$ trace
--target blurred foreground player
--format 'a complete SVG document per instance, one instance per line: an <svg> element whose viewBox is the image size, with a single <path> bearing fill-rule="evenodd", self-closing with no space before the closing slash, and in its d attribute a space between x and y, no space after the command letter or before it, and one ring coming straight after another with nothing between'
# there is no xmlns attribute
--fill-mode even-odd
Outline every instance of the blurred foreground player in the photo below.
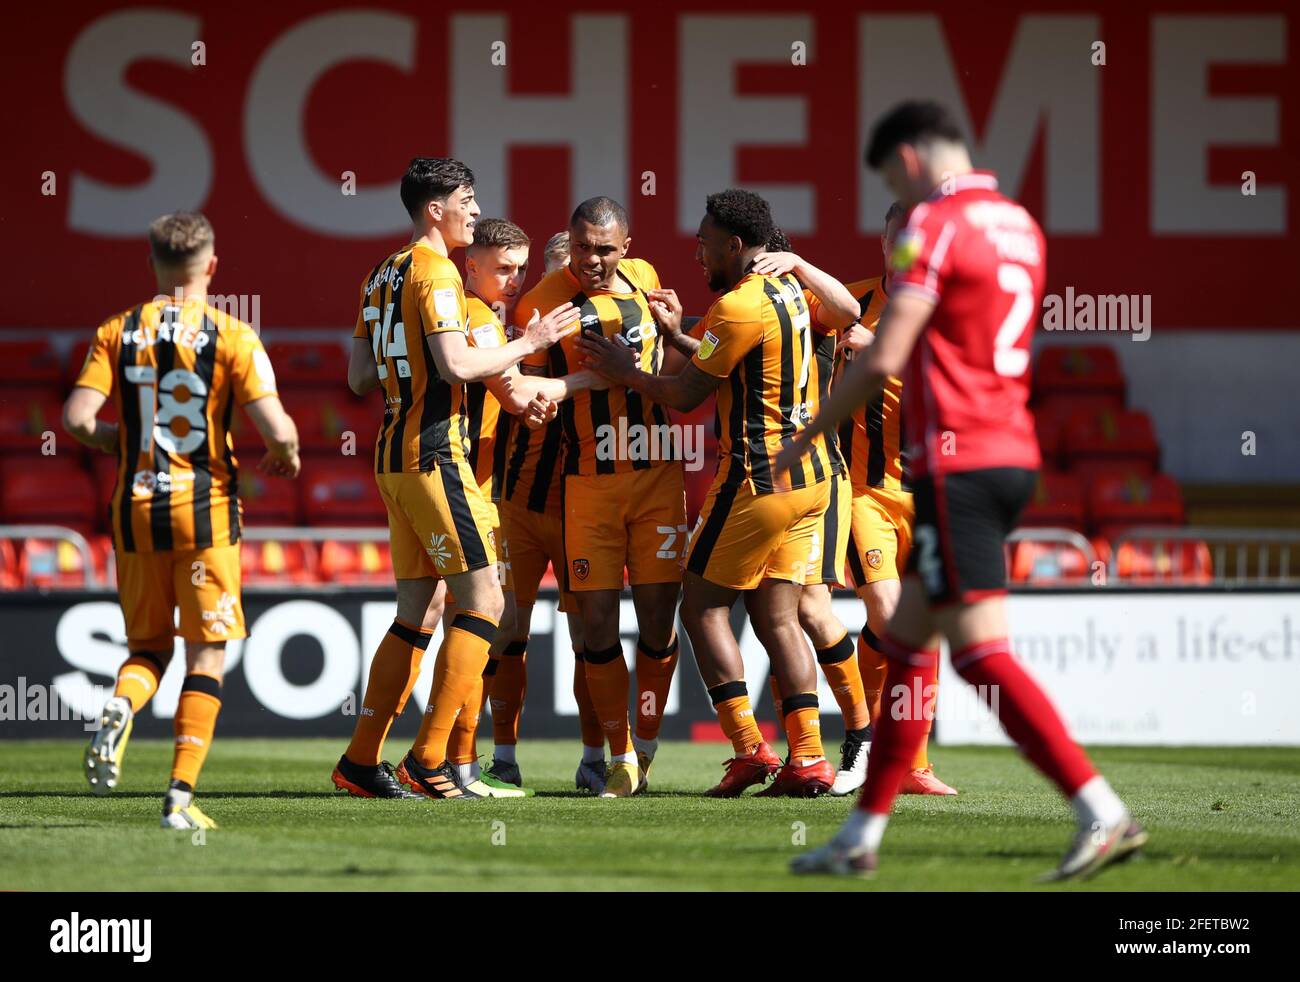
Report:
<svg viewBox="0 0 1300 982"><path fill-rule="evenodd" d="M851 495L848 519L839 530L844 551L834 572L841 575L846 565L850 584L864 603L867 623L859 635L855 662L870 721L878 720L887 661L880 649L880 640L901 596L901 575L911 550L915 508L910 484L903 467L902 380L891 376L879 394L860 406L839 426L838 445L846 464ZM836 354L835 385L839 385L856 354L871 344L888 297L888 273L847 284L861 309L860 319L843 333ZM846 738L832 794L847 795L858 789L865 781L871 730L854 732L846 726ZM958 792L937 778L928 757L928 732L903 782L900 793L954 796ZM887 210L881 244L887 272L896 238L905 221L906 209L896 202ZM807 603L818 595L806 589L801 605L801 619L805 619Z"/></svg>
<svg viewBox="0 0 1300 982"><path fill-rule="evenodd" d="M280 403L270 362L254 328L207 304L208 287L217 267L212 226L200 213L177 213L161 217L149 227L150 260L159 295L102 323L64 412L64 429L84 444L119 456L117 480L111 503L112 536L129 652L85 756L85 772L93 793L104 795L116 788L135 715L156 692L179 636L185 640L186 673L174 718L175 746L170 784L164 799L162 826L181 830L217 827L194 803L194 788L210 747L219 710L226 641L246 637L240 586L240 508L230 420L236 403L248 413L268 448L258 468L268 475L291 478L299 474L298 431ZM111 395L121 423L104 423L95 417Z"/></svg>
<svg viewBox="0 0 1300 982"><path fill-rule="evenodd" d="M905 409L916 502L915 541L900 602L881 645L889 660L884 687L892 703L876 724L870 764L858 806L831 843L796 858L791 867L798 873L872 873L895 796L932 719L940 637L948 639L954 669L989 699L1004 728L1028 759L1068 797L1078 819L1079 833L1050 880L1086 876L1140 848L1148 836L1075 742L1039 685L1020 668L1010 651L1006 618L1004 541L1032 492L1041 459L1028 408L1030 335L1043 290L1046 242L1037 224L1021 206L998 193L994 175L973 170L963 138L948 113L936 103L901 104L881 119L873 130L865 159L911 212L893 252L892 295L881 317L876 340L846 373L815 422L778 455L777 468L797 465L815 437L835 426L905 368Z"/></svg>

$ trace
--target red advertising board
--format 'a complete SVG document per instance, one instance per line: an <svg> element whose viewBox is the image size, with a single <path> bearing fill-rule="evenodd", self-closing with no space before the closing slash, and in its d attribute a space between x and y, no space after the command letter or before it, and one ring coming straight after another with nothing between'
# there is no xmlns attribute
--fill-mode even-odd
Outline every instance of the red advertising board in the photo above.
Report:
<svg viewBox="0 0 1300 982"><path fill-rule="evenodd" d="M1292 6L1286 2L1029 3L1016 10L954 2L802 5L760 1L740 7L674 0L648 5L616 1L599 6L428 4L189 3L37 5L8 37L0 72L10 124L2 160L0 328L88 326L152 293L141 233L152 216L179 208L202 208L216 225L220 267L213 292L258 296L263 327L345 327L353 321L359 280L405 233L395 185L412 154L459 155L476 170L486 214L507 214L541 242L564 226L575 201L601 192L623 198L632 216L633 252L651 260L697 311L709 301L692 246L706 192L739 183L768 193L798 250L846 280L876 273L884 188L860 163L871 118L905 95L938 96L955 105L973 135L978 165L992 166L1041 220L1049 236L1049 291L1150 295L1153 323L1163 327L1296 327L1294 308L1282 295L1300 267L1300 58Z"/></svg>

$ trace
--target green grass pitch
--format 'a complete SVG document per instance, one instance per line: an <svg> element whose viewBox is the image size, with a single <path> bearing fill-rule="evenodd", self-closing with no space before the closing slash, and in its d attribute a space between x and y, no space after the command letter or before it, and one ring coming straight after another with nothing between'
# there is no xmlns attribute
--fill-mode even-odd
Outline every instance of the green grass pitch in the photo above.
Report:
<svg viewBox="0 0 1300 982"><path fill-rule="evenodd" d="M359 801L335 794L328 777L342 746L338 740L222 740L219 734L199 787L200 805L221 825L199 845L190 833L161 831L158 822L171 752L168 741L131 741L119 790L104 800L89 795L78 767L82 744L69 741L11 741L0 745L0 890L282 890L592 889L1111 890L1300 890L1300 752L1289 748L1101 748L1093 756L1150 831L1152 841L1141 858L1085 884L1038 888L1033 877L1055 865L1073 830L1066 805L1013 751L1000 749L934 748L937 773L962 790L958 799L901 798L885 841L880 874L872 881L793 877L784 872L802 828L808 845L820 844L838 827L852 800L704 799L698 793L716 780L728 747L666 742L659 751L649 796L628 800L595 801L572 791L577 740L521 743L520 764L537 797L469 803Z"/></svg>

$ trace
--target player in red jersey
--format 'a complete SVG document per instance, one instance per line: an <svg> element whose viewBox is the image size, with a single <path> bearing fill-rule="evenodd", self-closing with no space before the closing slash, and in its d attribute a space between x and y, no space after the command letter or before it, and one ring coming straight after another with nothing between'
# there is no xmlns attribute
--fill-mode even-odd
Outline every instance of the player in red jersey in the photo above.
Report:
<svg viewBox="0 0 1300 982"><path fill-rule="evenodd" d="M880 319L876 340L853 365L814 422L777 458L778 469L798 463L811 440L848 417L852 410L880 392L888 376L903 373L907 436L916 504L915 537L900 602L882 644L889 663L884 689L893 705L881 714L859 805L831 842L794 860L795 873L872 873L894 798L932 718L940 636L949 640L953 668L983 694L1022 753L1070 799L1080 831L1050 880L1086 876L1137 850L1147 835L1067 731L1062 720L1038 684L1020 668L1010 651L1004 605L1005 577L1004 541L1032 491L1040 458L1028 402L1031 329L1043 292L1046 241L1036 222L1020 205L999 193L993 174L974 170L960 130L939 104L909 101L877 121L865 160L912 211L894 249L890 300Z"/></svg>

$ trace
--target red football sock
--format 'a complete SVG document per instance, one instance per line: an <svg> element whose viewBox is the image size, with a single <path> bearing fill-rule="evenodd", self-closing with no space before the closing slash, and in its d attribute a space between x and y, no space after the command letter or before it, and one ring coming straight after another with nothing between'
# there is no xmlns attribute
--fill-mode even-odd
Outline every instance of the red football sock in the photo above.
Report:
<svg viewBox="0 0 1300 982"><path fill-rule="evenodd" d="M881 712L873 722L873 737L867 774L857 807L869 813L888 814L904 778L912 768L913 762L929 731L933 716L933 704L939 657L939 650L920 651L901 644L887 635L881 639L880 648L888 659L881 700Z"/></svg>
<svg viewBox="0 0 1300 982"><path fill-rule="evenodd" d="M969 683L977 687L981 696L998 717L1007 733L1029 760L1069 798L1097 773L1083 750L1069 735L1059 714L1037 682L1020 667L1011 654L1007 639L999 638L982 642L959 651L952 658L953 668ZM873 764L876 750L872 745Z"/></svg>

